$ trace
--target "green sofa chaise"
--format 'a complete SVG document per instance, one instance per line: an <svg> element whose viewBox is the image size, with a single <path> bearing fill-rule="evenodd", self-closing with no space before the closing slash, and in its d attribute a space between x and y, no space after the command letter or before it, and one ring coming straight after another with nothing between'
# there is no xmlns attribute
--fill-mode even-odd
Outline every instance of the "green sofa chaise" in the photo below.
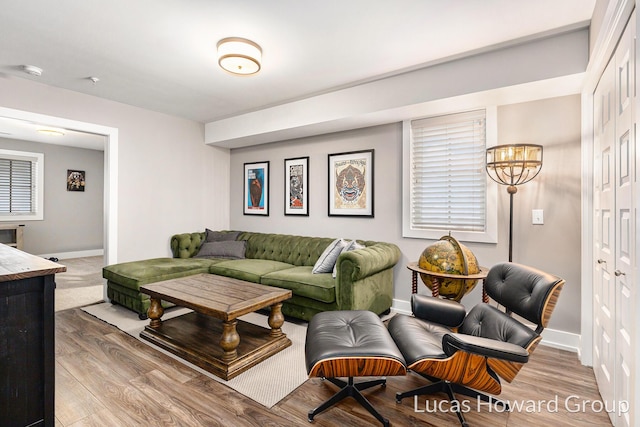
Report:
<svg viewBox="0 0 640 427"><path fill-rule="evenodd" d="M308 321L318 312L337 310L369 310L377 314L387 313L393 303L393 269L400 257L400 250L395 244L371 241L358 241L358 249L340 252L333 272L313 273L312 269L318 260L337 239L251 232L207 232L184 233L172 236L170 243L173 258L157 258L110 265L103 268L103 276L107 281L107 294L110 301L135 310L143 320L150 303L148 295L140 293L140 286L151 283L202 273L216 274L271 286L291 289L293 297L283 303L282 312L286 315ZM201 249L210 233L233 233L234 245L242 245L243 253L241 258L236 251L224 257L202 257Z"/></svg>

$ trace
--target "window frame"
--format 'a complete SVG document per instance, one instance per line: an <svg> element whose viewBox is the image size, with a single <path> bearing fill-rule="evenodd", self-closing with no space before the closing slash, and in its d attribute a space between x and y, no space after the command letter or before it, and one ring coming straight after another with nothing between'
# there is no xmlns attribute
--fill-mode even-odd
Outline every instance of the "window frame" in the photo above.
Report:
<svg viewBox="0 0 640 427"><path fill-rule="evenodd" d="M485 148L497 145L497 106L486 106L461 111L434 113L427 116L408 119L403 121L402 137L403 141L403 237L409 238L432 239L436 240L450 233L441 229L417 229L413 227L411 216L413 190L411 176L412 165L411 150L412 146L411 121L419 120L437 116L457 114L480 109L485 109ZM497 227L498 221L497 204L498 188L485 172L486 186L486 196L485 230L477 232L469 231L450 230L451 234L459 241L487 243L497 243ZM486 166L486 155L484 159L483 170Z"/></svg>
<svg viewBox="0 0 640 427"><path fill-rule="evenodd" d="M27 221L38 220L43 220L44 214L44 154L40 153L19 151L14 150L0 149L0 158L12 160L20 160L35 163L36 174L34 187L32 187L32 191L35 191L35 197L31 196L35 203L35 210L31 213L17 213L13 214L7 213L0 213L0 221L5 222Z"/></svg>

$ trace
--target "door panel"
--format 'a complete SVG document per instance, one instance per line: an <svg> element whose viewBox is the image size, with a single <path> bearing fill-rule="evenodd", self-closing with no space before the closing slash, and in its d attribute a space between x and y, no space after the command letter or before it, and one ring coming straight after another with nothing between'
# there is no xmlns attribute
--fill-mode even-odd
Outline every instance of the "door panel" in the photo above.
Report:
<svg viewBox="0 0 640 427"><path fill-rule="evenodd" d="M635 248L634 243L632 216L633 187L632 176L633 166L631 162L634 158L631 141L635 141L634 128L634 108L633 95L635 91L633 78L634 74L634 21L632 20L625 31L616 50L615 57L617 72L616 92L617 96L617 115L615 119L616 136L614 205L615 209L615 268L614 272L615 286L615 311L614 315L616 331L614 339L615 347L615 392L614 397L617 405L632 401L633 397L630 387L632 380L631 368L634 364L631 337L635 329L630 317L632 310L631 304L635 285L628 279L633 277L632 259ZM617 426L631 426L630 413L620 411L609 415Z"/></svg>
<svg viewBox="0 0 640 427"><path fill-rule="evenodd" d="M633 401L632 384L635 363L633 348L636 328L633 303L636 290L633 282L635 251L635 239L633 199L635 168L635 127L634 122L635 88L635 60L634 49L635 19L632 18L603 74L594 94L594 215L596 229L594 233L594 337L594 372L602 398L608 408L621 409L610 412L609 416L614 426L633 426L635 415L628 411L628 404Z"/></svg>
<svg viewBox="0 0 640 427"><path fill-rule="evenodd" d="M615 136L615 118L618 107L615 88L616 72L615 62L611 60L604 72L594 94L594 209L594 254L595 258L593 295L594 309L594 372L602 398L606 403L613 404L615 392L614 384L616 360L615 355L615 282L614 278L615 256L615 217L614 204L615 180L613 175L615 171L615 150L614 146Z"/></svg>

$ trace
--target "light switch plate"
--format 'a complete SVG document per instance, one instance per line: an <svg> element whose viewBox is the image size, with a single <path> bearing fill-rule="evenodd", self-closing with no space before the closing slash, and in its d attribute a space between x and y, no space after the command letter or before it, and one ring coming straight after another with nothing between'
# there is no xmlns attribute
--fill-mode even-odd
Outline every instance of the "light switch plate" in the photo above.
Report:
<svg viewBox="0 0 640 427"><path fill-rule="evenodd" d="M544 224L543 215L543 210L541 209L533 209L532 212L532 224L536 225L540 225Z"/></svg>

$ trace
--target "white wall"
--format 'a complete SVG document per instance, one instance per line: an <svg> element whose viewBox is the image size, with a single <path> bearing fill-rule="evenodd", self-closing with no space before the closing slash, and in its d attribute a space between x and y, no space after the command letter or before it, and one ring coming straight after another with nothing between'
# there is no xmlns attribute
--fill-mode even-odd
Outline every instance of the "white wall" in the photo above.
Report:
<svg viewBox="0 0 640 427"><path fill-rule="evenodd" d="M228 189L228 150L205 145L203 124L49 86L18 78L0 78L0 107L26 111L111 127L118 129L118 147L117 170L111 172L118 174L118 262L170 255L169 240L172 234L209 228L225 228L229 226Z"/></svg>
<svg viewBox="0 0 640 427"><path fill-rule="evenodd" d="M395 270L395 305L407 309L411 291L411 276L405 265L417 260L423 249L434 241L402 238L402 131L400 122L387 125L231 150L231 229L316 236L367 239L392 242L400 247L402 256ZM574 334L580 331L580 260L580 165L580 99L577 95L498 107L498 144L527 141L545 146L543 171L539 177L519 189L515 202L514 261L531 265L556 274L566 279L567 283L550 324L551 328ZM375 218L327 217L328 154L363 149L375 149ZM246 216L242 214L243 162L271 161L270 217ZM309 217L284 216L284 158L310 156ZM499 188L499 244L465 243L476 255L481 265L489 267L508 258L508 196L504 188ZM543 226L530 226L531 208L544 208L546 218ZM470 307L480 301L480 286L461 301ZM427 288L420 284L420 292L427 292Z"/></svg>

